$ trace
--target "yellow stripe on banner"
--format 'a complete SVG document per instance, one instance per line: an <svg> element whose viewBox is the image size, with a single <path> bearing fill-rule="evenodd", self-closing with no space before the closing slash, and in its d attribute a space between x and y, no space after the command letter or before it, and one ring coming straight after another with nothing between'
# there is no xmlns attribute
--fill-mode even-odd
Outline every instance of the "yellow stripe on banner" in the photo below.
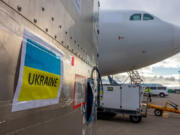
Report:
<svg viewBox="0 0 180 135"><path fill-rule="evenodd" d="M18 96L18 101L30 101L35 100L50 99L57 98L60 85L61 79L61 77L62 76L47 72L32 68L24 66L23 78L22 85L19 97Z"/></svg>

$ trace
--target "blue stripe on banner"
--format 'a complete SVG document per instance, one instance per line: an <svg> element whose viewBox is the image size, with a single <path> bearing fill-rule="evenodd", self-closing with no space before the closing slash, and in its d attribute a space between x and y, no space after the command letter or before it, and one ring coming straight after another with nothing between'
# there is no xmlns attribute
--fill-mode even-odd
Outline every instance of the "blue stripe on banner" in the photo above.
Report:
<svg viewBox="0 0 180 135"><path fill-rule="evenodd" d="M61 75L61 63L60 56L57 56L52 52L42 46L36 42L31 40L32 39L27 39L26 46L25 64L24 66L26 66L37 69L48 72L53 73L59 75Z"/></svg>

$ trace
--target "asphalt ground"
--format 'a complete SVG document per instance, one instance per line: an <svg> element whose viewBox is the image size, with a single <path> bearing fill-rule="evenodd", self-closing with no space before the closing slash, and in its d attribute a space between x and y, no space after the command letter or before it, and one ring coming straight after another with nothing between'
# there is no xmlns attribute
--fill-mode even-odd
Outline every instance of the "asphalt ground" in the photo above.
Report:
<svg viewBox="0 0 180 135"><path fill-rule="evenodd" d="M165 112L165 113L164 117L162 117L154 116L154 111L153 109L149 109L147 118L143 118L141 122L136 124L131 122L130 123L129 117L125 115L117 115L113 118L109 119L98 120L97 123L97 135L180 135L180 114L171 113ZM179 105L179 110L180 108L180 94L168 94L170 95L164 98L161 98L157 96L156 97L152 97L152 104L160 105L164 105L167 100L173 101L174 102Z"/></svg>

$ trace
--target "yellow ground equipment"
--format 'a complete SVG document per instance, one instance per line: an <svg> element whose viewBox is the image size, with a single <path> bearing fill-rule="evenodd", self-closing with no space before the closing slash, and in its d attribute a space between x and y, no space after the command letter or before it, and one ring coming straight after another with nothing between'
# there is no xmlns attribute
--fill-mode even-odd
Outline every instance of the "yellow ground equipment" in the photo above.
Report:
<svg viewBox="0 0 180 135"><path fill-rule="evenodd" d="M174 103L171 101L167 101L164 106L161 106L152 104L148 104L148 108L152 108L155 109L154 112L155 115L158 116L162 116L162 115L165 111L170 112L176 113L180 114L180 110L178 110L178 105Z"/></svg>

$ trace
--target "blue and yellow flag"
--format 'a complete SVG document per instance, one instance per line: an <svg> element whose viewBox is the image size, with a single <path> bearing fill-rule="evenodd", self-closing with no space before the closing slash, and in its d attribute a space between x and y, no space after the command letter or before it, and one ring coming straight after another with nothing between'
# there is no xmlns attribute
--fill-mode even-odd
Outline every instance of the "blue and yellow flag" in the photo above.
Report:
<svg viewBox="0 0 180 135"><path fill-rule="evenodd" d="M58 92L61 80L61 62L60 57L49 51L45 48L30 39L27 39L26 44L26 52L24 64L23 78L22 85L18 101L24 101L37 100L46 99L57 98L58 94Z"/></svg>
<svg viewBox="0 0 180 135"><path fill-rule="evenodd" d="M63 65L62 58L62 53L61 53L51 45L50 45L38 37L31 33L26 30L25 29L22 46L21 61L19 78L13 102L13 111L25 110L26 109L39 107L58 103L62 84L62 80L63 76L62 69Z"/></svg>

